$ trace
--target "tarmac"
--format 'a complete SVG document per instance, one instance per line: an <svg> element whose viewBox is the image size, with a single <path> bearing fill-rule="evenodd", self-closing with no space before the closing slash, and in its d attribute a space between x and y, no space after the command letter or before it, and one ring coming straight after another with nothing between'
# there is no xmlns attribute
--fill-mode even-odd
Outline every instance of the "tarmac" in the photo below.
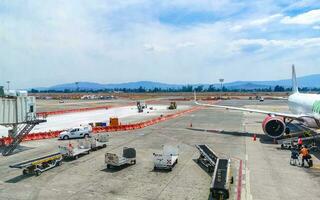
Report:
<svg viewBox="0 0 320 200"><path fill-rule="evenodd" d="M76 160L65 162L60 166L45 172L39 176L22 176L22 170L9 168L8 166L21 161L56 152L59 144L69 142L52 139L21 143L25 150L8 157L0 157L0 199L114 199L121 200L125 199L134 200L147 199L204 200L209 199L209 189L212 178L203 168L196 163L199 153L195 146L197 144L206 144L221 156L231 158L234 179L234 183L231 188L231 199L256 199L260 200L279 199L320 199L320 170L315 168L303 168L289 165L290 151L282 150L263 135L261 127L261 122L265 116L256 114L207 108L139 130L110 133L110 145L105 149L93 152ZM152 152L161 152L163 144L179 145L180 151L179 162L171 172L153 171ZM137 164L120 170L107 170L104 162L104 153L109 152L121 153L123 147L135 147L137 151ZM232 100L220 102L226 105L241 106L267 110L284 111L288 110L284 101L267 101L263 102L244 100ZM257 134L257 142L252 139L253 134ZM239 171L240 162L243 163L243 170Z"/></svg>

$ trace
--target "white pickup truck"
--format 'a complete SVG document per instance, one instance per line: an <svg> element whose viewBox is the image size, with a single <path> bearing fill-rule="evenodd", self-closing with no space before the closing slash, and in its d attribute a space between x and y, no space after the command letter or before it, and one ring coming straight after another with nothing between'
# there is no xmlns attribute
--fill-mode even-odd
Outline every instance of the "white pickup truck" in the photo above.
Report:
<svg viewBox="0 0 320 200"><path fill-rule="evenodd" d="M178 151L178 147L170 146L167 145L163 146L163 154L153 153L154 159L153 158L154 164L154 170L161 169L167 169L171 171L174 166L178 163L178 158L179 154Z"/></svg>
<svg viewBox="0 0 320 200"><path fill-rule="evenodd" d="M61 132L59 136L59 139L61 139L65 140L75 138L82 138L91 137L92 135L92 128L89 124L89 126L81 126L72 128L66 131Z"/></svg>

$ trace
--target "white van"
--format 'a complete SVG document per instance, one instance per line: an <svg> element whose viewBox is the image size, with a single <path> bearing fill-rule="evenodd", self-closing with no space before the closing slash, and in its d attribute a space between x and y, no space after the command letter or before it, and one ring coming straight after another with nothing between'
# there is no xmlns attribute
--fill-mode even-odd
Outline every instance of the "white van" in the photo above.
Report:
<svg viewBox="0 0 320 200"><path fill-rule="evenodd" d="M167 169L171 171L174 166L178 163L178 158L179 154L178 152L179 146L177 147L168 145L164 145L163 147L163 151L161 154L157 153L153 153L154 159L153 157L154 165L154 170L163 169Z"/></svg>
<svg viewBox="0 0 320 200"><path fill-rule="evenodd" d="M92 127L90 126L78 126L80 127L75 127L70 129L66 131L61 132L59 138L65 140L73 138L82 138L91 137L92 135Z"/></svg>

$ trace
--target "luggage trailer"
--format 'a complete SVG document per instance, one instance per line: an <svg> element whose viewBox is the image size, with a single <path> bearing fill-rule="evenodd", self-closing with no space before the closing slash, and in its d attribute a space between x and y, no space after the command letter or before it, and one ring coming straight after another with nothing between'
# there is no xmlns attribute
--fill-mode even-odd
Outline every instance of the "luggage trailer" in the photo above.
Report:
<svg viewBox="0 0 320 200"><path fill-rule="evenodd" d="M105 156L105 163L107 167L107 169L109 169L113 167L119 169L124 166L129 165L135 165L136 163L136 152L135 148L131 148L125 147L124 146L122 156L118 156L117 154L111 153L106 153Z"/></svg>
<svg viewBox="0 0 320 200"><path fill-rule="evenodd" d="M37 176L38 176L43 172L53 168L62 164L62 160L63 158L61 154L59 153L56 153L52 154L37 158L30 160L25 161L12 165L8 166L11 168L16 168L23 169L23 175L30 174L34 174Z"/></svg>
<svg viewBox="0 0 320 200"><path fill-rule="evenodd" d="M106 148L109 141L109 135L104 134L100 134L96 136L94 136L91 138L83 140L78 140L78 144L77 145L73 145L70 143L67 145L60 145L59 148L60 152L64 158L78 159L80 155L90 154L90 151L93 151L98 150L104 148Z"/></svg>

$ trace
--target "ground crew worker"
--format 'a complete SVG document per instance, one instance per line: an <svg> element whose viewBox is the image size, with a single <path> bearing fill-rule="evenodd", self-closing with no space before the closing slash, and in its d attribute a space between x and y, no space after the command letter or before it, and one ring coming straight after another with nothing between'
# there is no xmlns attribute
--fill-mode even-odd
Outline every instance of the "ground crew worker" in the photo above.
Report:
<svg viewBox="0 0 320 200"><path fill-rule="evenodd" d="M299 136L298 141L298 148L301 149L303 143L302 138L303 137Z"/></svg>
<svg viewBox="0 0 320 200"><path fill-rule="evenodd" d="M293 148L292 148L291 152L291 156L290 163L291 165L295 165L299 164L299 160L298 157L299 159L299 154L298 150L297 150Z"/></svg>
<svg viewBox="0 0 320 200"><path fill-rule="evenodd" d="M305 147L307 146L302 146L304 147L300 150L300 154L302 155L302 165L301 165L303 168L304 164L305 159L308 164L309 162L309 157L310 159L309 150Z"/></svg>

